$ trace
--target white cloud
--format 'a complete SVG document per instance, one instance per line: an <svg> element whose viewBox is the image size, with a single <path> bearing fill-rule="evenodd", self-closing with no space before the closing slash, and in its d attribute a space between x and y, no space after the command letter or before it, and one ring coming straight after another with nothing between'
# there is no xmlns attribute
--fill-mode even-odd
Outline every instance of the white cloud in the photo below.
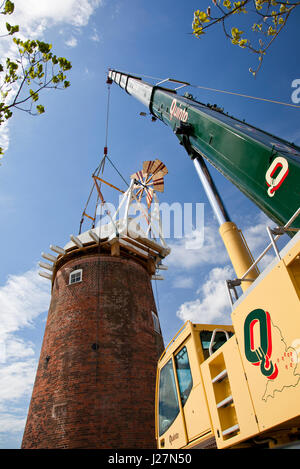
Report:
<svg viewBox="0 0 300 469"><path fill-rule="evenodd" d="M184 245L184 239L172 246L172 253L169 257L169 264L179 268L192 269L196 267L218 264L221 267L216 267L211 270L203 283L196 292L199 297L193 300L186 302L181 305L176 313L178 317L184 321L189 320L193 322L204 323L231 323L230 317L231 311L227 290L225 284L225 280L236 278L233 268L229 265L223 266L228 262L228 258L217 228L211 227L205 227L205 238L203 248L193 251L187 250ZM252 225L243 227L243 234L255 260L270 242L265 226L274 226L274 223L264 214L260 212L252 221ZM274 258L274 252L270 251L263 259L260 263L261 272Z"/></svg>
<svg viewBox="0 0 300 469"><path fill-rule="evenodd" d="M30 360L15 362L0 368L0 380L1 384L0 391L0 401L2 404L7 401L16 401L21 398L31 393L36 371L36 360L30 358Z"/></svg>
<svg viewBox="0 0 300 469"><path fill-rule="evenodd" d="M21 359L34 356L35 351L34 350L34 344L30 343L31 342L26 342L20 338L12 337L10 336L6 342L5 347L5 361L11 361L17 359Z"/></svg>
<svg viewBox="0 0 300 469"><path fill-rule="evenodd" d="M120 3L116 3L114 7L114 10L112 14L112 19L117 19L119 17L121 10L121 5Z"/></svg>
<svg viewBox="0 0 300 469"><path fill-rule="evenodd" d="M211 266L216 265L222 266L228 263L229 257L220 235L219 230L217 225L208 225L204 227L204 237L202 231L195 230L183 238L170 244L171 252L167 259L168 265L174 269L179 269L192 270L196 268ZM259 214L252 222L252 226L244 226L243 233L250 250L255 258L260 254L267 245L269 241L266 229L267 225L271 226L272 222L263 214ZM269 263L272 257L270 254L262 265Z"/></svg>
<svg viewBox="0 0 300 469"><path fill-rule="evenodd" d="M78 42L76 38L74 36L70 37L67 41L66 39L65 44L69 47L76 47Z"/></svg>
<svg viewBox="0 0 300 469"><path fill-rule="evenodd" d="M269 240L266 228L268 226L274 226L274 224L265 214L261 212L256 216L251 225L247 227L243 230L245 238L250 249L254 253L258 253L263 249L264 249L269 242Z"/></svg>
<svg viewBox="0 0 300 469"><path fill-rule="evenodd" d="M223 264L228 261L228 256L218 231L218 227L212 226L205 226L204 231L204 243L203 240L203 235L201 231L195 230L189 235L176 242L169 244L171 252L167 260L169 266L180 269L192 269L209 264L210 265Z"/></svg>
<svg viewBox="0 0 300 469"><path fill-rule="evenodd" d="M96 8L103 4L103 0L42 0L25 0L14 0L15 6L15 12L13 16L16 20L17 24L21 25L24 32L33 34L36 32L39 34L43 33L45 29L54 25L68 24L77 27L82 27L87 25L91 16L94 12Z"/></svg>
<svg viewBox="0 0 300 469"><path fill-rule="evenodd" d="M0 432L7 434L8 433L15 433L19 432L23 430L25 426L26 418L18 417L14 415L7 413L8 414L4 413L0 415Z"/></svg>
<svg viewBox="0 0 300 469"><path fill-rule="evenodd" d="M206 280L197 291L200 296L194 300L183 303L179 308L176 314L181 320L185 321L189 320L196 323L215 323L219 324L224 323L230 323L230 319L231 309L225 284L225 280L232 278L234 277L233 270L228 266L221 268L218 267L211 270Z"/></svg>
<svg viewBox="0 0 300 469"><path fill-rule="evenodd" d="M31 325L33 320L40 314L48 309L50 297L50 289L49 282L39 276L35 268L20 275L10 275L7 280L6 284L0 288L0 338L9 334L17 331L23 327Z"/></svg>
<svg viewBox="0 0 300 469"><path fill-rule="evenodd" d="M204 239L203 246L201 246L202 240L201 233L196 230L192 234L176 243L170 245L172 251L168 259L170 265L181 267L182 266L188 269L205 265L223 265L229 262L229 257L220 235L218 226L209 225L204 227ZM274 222L267 217L263 212L258 212L258 214L242 226L242 221L237 223L238 228L242 230L245 239L255 260L260 255L270 242L267 232L266 227L275 227ZM274 250L271 249L259 264L262 271L274 258ZM286 234L283 238L287 240Z"/></svg>
<svg viewBox="0 0 300 469"><path fill-rule="evenodd" d="M249 227L246 227L243 231L244 236L255 261L262 252L263 252L270 242L270 239L267 233L267 226L271 227L271 228L275 226L274 222L267 217L263 212L260 212ZM271 263L275 256L275 251L271 248L268 252L259 263L258 265L261 272ZM278 246L280 246L280 242Z"/></svg>
<svg viewBox="0 0 300 469"><path fill-rule="evenodd" d="M8 149L9 145L9 131L8 122L5 122L1 124L0 141L0 148L1 146L4 152ZM0 160L1 162L1 158Z"/></svg>
<svg viewBox="0 0 300 469"><path fill-rule="evenodd" d="M173 283L173 287L176 288L192 288L194 285L194 280L192 277L188 277L182 276L183 277L178 277L174 279Z"/></svg>
<svg viewBox="0 0 300 469"><path fill-rule="evenodd" d="M0 287L0 414L0 433L5 434L19 432L23 430L25 423L27 408L21 407L16 409L15 405L19 400L28 399L31 393L36 371L37 361L35 348L33 343L19 336L26 327L34 327L34 320L41 314L47 311L50 303L50 283L39 276L35 268L20 275L10 275L4 285Z"/></svg>
<svg viewBox="0 0 300 469"><path fill-rule="evenodd" d="M22 407L24 398L29 399L31 394L37 367L37 360L32 358L25 360L11 363L0 367L0 379L1 383L0 392L0 436L0 440L4 441L3 446L10 434L20 433L24 430L25 426L27 411L27 407Z"/></svg>
<svg viewBox="0 0 300 469"><path fill-rule="evenodd" d="M93 28L93 32L91 36L90 37L91 40L95 42L100 42L100 37L96 28Z"/></svg>

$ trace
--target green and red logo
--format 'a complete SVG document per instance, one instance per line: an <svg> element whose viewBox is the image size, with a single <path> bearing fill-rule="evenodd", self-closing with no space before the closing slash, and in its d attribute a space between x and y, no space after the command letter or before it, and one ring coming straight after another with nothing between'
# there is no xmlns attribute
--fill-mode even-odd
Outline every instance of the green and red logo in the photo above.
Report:
<svg viewBox="0 0 300 469"><path fill-rule="evenodd" d="M263 375L269 379L272 380L276 378L278 374L278 370L276 362L274 366L271 359L272 351L271 319L270 314L262 309L255 309L247 315L244 325L244 339L245 355L248 361L255 366L260 366L260 370ZM259 327L259 344L255 343L254 332L254 328L257 323Z"/></svg>
<svg viewBox="0 0 300 469"><path fill-rule="evenodd" d="M268 187L269 187L267 191L269 197L273 197L289 173L289 169L288 162L284 157L278 156L273 161L267 171L265 176Z"/></svg>

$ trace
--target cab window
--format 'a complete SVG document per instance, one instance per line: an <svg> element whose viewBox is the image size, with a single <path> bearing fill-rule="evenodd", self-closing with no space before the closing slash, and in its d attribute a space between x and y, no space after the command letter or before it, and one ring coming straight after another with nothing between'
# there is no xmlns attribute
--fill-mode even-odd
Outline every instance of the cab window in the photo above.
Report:
<svg viewBox="0 0 300 469"><path fill-rule="evenodd" d="M205 360L209 357L209 348L213 331L205 331L205 330L200 332L200 338L203 352ZM215 335L215 339L212 348L212 352L214 352L223 345L226 341L226 336L224 332L217 331ZM227 331L229 338L233 335L233 333L229 331Z"/></svg>
<svg viewBox="0 0 300 469"><path fill-rule="evenodd" d="M180 392L180 396L182 405L183 407L192 389L193 383L190 366L188 357L188 353L185 345L175 356L175 363L178 381Z"/></svg>
<svg viewBox="0 0 300 469"><path fill-rule="evenodd" d="M172 362L171 358L161 370L160 372L159 391L159 436L165 433L171 425L177 416L179 412L179 404L176 389L175 379Z"/></svg>

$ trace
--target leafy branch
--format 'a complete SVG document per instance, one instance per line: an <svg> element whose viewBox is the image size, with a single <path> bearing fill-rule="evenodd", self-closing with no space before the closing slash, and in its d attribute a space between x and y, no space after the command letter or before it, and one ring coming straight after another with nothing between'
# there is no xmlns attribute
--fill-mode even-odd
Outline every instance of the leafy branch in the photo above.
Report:
<svg viewBox="0 0 300 469"><path fill-rule="evenodd" d="M289 2L289 0L277 2L276 0L244 0L233 2L230 0L223 0L222 5L220 0L212 0L214 8L217 13L214 17L211 12L211 8L209 5L206 12L198 10L194 12L194 18L192 26L193 30L193 34L196 38L200 38L205 33L207 29L217 24L221 24L225 35L233 44L243 48L247 48L258 55L258 65L255 70L249 67L249 71L255 76L261 67L265 55L271 45L281 32L286 25L288 19L296 7L300 5L300 1ZM234 15L245 14L250 13L256 15L256 21L252 24L251 33L255 33L255 41L250 40L250 38L244 36L244 32L237 27L233 26L229 31L227 25L228 19Z"/></svg>
<svg viewBox="0 0 300 469"><path fill-rule="evenodd" d="M42 41L28 39L24 41L19 38L13 37L12 40L16 48L16 56L12 59L8 57L0 64L0 91L1 95L0 108L0 125L12 117L14 108L32 115L36 115L44 113L46 108L41 104L37 104L39 97L41 91L45 89L65 89L69 87L70 83L67 79L66 72L72 68L71 62L63 57L59 57L52 52L52 45ZM0 13L6 15L12 14L14 10L14 4L9 0L5 0L0 6ZM6 33L0 37L13 35L20 30L18 25L13 26L6 22ZM3 150L0 146L0 155L3 155Z"/></svg>

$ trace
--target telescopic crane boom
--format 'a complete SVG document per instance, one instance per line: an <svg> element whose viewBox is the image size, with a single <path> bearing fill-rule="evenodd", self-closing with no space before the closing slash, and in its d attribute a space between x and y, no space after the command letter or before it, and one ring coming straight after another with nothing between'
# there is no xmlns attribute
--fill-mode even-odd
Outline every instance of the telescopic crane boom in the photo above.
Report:
<svg viewBox="0 0 300 469"><path fill-rule="evenodd" d="M219 223L219 230L237 276L237 283L241 278L240 285L244 292L259 273L257 266L251 268L253 259L242 233L230 219L220 196L214 184L204 160L208 161L236 186L278 225L284 225L288 222L300 205L300 148L274 136L227 115L217 108L202 104L189 97L177 95L177 91L189 83L168 79L154 85L144 82L141 78L110 69L107 81L114 82L148 108L153 117L162 121L171 128L192 159L209 201ZM173 90L161 86L167 82L175 82L179 86ZM300 220L296 219L289 228L300 228Z"/></svg>
<svg viewBox="0 0 300 469"><path fill-rule="evenodd" d="M108 76L113 81L147 107L152 115L166 124L171 128L190 154L201 155L220 171L223 175L235 185L269 217L276 223L284 226L300 205L300 148L284 140L227 115L216 107L205 105L185 96L179 96L175 90L164 88L158 84L154 86L147 83L136 77L110 69ZM299 227L300 221L296 221L293 225ZM189 85L184 82L175 82L181 85ZM227 220L223 213L222 221Z"/></svg>

